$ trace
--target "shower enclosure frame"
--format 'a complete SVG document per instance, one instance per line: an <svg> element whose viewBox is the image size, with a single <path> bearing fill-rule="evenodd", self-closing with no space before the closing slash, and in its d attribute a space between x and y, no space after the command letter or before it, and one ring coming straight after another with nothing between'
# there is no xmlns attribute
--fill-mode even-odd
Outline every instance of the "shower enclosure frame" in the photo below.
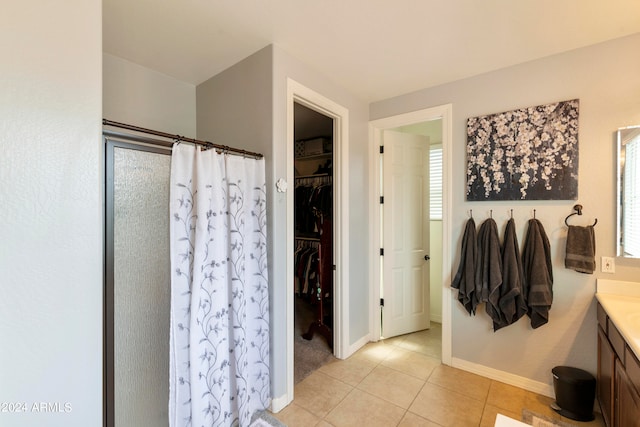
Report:
<svg viewBox="0 0 640 427"><path fill-rule="evenodd" d="M104 350L103 359L103 426L108 427L115 427L115 366L114 295L114 209L114 152L116 148L135 150L171 156L171 149L173 142L157 140L137 135L131 135L110 131L103 131L105 168L104 173L104 196L105 200L104 223L104 303L103 309L104 329L103 346Z"/></svg>

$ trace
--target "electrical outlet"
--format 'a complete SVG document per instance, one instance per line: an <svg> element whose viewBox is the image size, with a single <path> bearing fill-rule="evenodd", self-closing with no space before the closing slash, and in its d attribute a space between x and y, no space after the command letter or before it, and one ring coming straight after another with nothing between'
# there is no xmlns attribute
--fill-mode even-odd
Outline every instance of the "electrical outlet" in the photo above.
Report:
<svg viewBox="0 0 640 427"><path fill-rule="evenodd" d="M615 259L612 257L603 257L605 256L601 257L601 271L604 273L615 273Z"/></svg>

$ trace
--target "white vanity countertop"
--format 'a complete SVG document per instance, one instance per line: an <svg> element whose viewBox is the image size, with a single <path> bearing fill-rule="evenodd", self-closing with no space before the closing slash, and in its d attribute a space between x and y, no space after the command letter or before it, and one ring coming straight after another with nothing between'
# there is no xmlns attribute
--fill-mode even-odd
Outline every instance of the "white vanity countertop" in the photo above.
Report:
<svg viewBox="0 0 640 427"><path fill-rule="evenodd" d="M640 359L640 283L603 280L598 280L596 297L613 323L621 334L637 358Z"/></svg>

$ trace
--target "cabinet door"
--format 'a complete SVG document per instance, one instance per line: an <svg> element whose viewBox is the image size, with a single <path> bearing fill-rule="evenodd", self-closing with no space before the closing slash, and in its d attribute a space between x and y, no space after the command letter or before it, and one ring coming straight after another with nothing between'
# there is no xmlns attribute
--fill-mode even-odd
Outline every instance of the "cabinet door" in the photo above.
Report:
<svg viewBox="0 0 640 427"><path fill-rule="evenodd" d="M614 418L616 427L640 427L640 395L634 387L626 373L622 364L617 359L616 363L615 394L616 395Z"/></svg>
<svg viewBox="0 0 640 427"><path fill-rule="evenodd" d="M612 427L614 420L612 417L614 413L613 409L614 399L614 381L613 383L616 357L615 353L602 329L598 326L598 358L597 381L597 395L601 408L602 414L607 427Z"/></svg>

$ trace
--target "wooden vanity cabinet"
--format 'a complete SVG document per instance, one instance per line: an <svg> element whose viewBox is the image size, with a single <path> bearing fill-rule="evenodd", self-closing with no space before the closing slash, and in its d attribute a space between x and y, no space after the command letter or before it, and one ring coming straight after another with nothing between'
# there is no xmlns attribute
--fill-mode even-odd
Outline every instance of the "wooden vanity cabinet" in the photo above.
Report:
<svg viewBox="0 0 640 427"><path fill-rule="evenodd" d="M597 343L598 359L597 382L597 396L605 423L609 427L640 427L640 363L626 343L624 339L598 302L597 308L598 326Z"/></svg>
<svg viewBox="0 0 640 427"><path fill-rule="evenodd" d="M597 388L596 392L605 424L610 427L613 426L612 421L612 416L614 412L614 379L616 355L601 326L598 326L598 341L597 339L598 351Z"/></svg>
<svg viewBox="0 0 640 427"><path fill-rule="evenodd" d="M616 427L640 427L640 394L636 389L626 372L625 368L619 359L616 360L615 379L614 383L615 387L614 395L615 397L614 422Z"/></svg>

